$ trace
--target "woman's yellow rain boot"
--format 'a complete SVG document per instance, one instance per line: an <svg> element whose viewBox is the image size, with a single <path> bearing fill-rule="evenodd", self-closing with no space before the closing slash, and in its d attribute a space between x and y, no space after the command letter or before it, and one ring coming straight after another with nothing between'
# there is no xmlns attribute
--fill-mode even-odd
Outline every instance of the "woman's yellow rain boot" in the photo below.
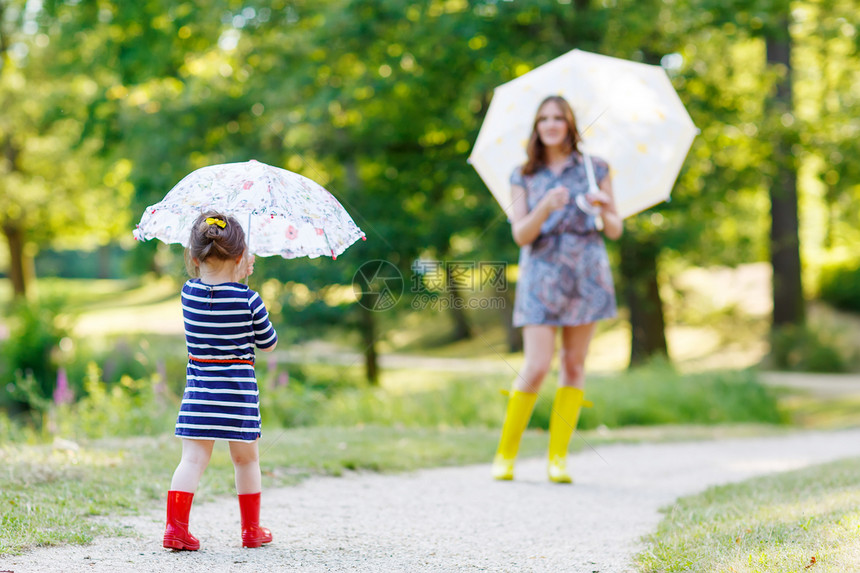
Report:
<svg viewBox="0 0 860 573"><path fill-rule="evenodd" d="M590 407L591 403L584 400L584 393L582 389L571 387L558 387L552 409L549 432L550 430L548 473L549 480L556 483L572 483L572 479L567 470L567 455L569 443L573 432L577 425L580 411L583 406Z"/></svg>
<svg viewBox="0 0 860 573"><path fill-rule="evenodd" d="M521 438L531 416L538 394L516 391L512 391L509 398L498 449L493 462L492 473L493 478L497 480L513 480L514 462L518 452Z"/></svg>

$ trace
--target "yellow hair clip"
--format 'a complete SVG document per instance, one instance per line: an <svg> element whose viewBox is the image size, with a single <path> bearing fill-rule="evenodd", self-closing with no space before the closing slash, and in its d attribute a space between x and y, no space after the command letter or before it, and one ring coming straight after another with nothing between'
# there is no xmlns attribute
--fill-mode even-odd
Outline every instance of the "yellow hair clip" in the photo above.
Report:
<svg viewBox="0 0 860 573"><path fill-rule="evenodd" d="M220 219L216 218L208 217L210 218L206 218L205 222L209 225L213 225L214 224L218 226L222 229L226 227L226 222Z"/></svg>

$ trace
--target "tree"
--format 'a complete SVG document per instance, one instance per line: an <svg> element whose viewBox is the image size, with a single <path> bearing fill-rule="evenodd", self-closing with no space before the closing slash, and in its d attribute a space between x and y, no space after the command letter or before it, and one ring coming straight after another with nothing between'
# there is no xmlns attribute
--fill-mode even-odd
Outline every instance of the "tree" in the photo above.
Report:
<svg viewBox="0 0 860 573"><path fill-rule="evenodd" d="M88 108L99 85L80 69L57 74L56 62L75 57L72 48L64 48L53 33L66 24L31 2L0 1L0 100L6 111L0 123L0 226L9 250L10 277L16 297L26 297L31 267L29 262L40 245L56 243L91 247L106 243L128 227L127 206L132 187L125 181L130 167L126 160L102 161L95 156L103 143L83 130Z"/></svg>
<svg viewBox="0 0 860 573"><path fill-rule="evenodd" d="M770 188L771 210L771 262L773 269L773 315L772 328L776 330L785 325L801 325L805 320L804 294L802 289L799 238L797 178L798 163L792 148L796 141L796 133L790 128L794 123L792 88L792 37L789 29L790 15L790 3L786 1L777 4L773 25L768 27L765 38L767 64L777 69L778 76L773 93L769 99L768 111L772 118L778 118L784 129L773 130L773 172Z"/></svg>

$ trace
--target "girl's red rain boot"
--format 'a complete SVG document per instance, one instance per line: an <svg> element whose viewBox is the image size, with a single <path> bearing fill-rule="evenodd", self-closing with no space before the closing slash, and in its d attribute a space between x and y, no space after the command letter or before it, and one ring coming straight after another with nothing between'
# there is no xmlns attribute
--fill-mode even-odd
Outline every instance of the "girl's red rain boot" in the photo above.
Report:
<svg viewBox="0 0 860 573"><path fill-rule="evenodd" d="M191 535L188 529L190 511L194 493L170 490L168 494L167 503L167 521L163 539L163 547L171 549L197 551L200 545L198 539Z"/></svg>
<svg viewBox="0 0 860 573"><path fill-rule="evenodd" d="M240 508L242 531L242 547L255 548L272 541L272 533L266 528L260 527L259 522L261 492L251 494L238 494Z"/></svg>

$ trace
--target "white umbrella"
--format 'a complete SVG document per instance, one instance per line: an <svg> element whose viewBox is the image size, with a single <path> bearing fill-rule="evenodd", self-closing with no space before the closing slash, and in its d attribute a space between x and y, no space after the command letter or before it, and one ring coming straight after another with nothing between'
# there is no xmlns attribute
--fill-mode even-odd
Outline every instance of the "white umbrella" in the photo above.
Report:
<svg viewBox="0 0 860 573"><path fill-rule="evenodd" d="M659 67L577 50L573 50L497 88L483 123L469 160L509 217L513 214L509 179L512 169L526 161L526 146L540 102L550 95L561 95L571 104L583 139L582 149L592 155L603 158L609 163L617 209L621 217L627 217L668 199L672 188L692 142L698 132L664 70Z"/></svg>
<svg viewBox="0 0 860 573"><path fill-rule="evenodd" d="M204 211L213 210L234 216L245 231L250 253L262 256L279 255L285 258L329 256L335 258L354 242L365 235L333 195L314 181L298 174L253 160L246 162L212 165L195 170L174 186L160 202L147 208L133 234L139 240L159 239L167 243L179 243L187 247L192 223Z"/></svg>

